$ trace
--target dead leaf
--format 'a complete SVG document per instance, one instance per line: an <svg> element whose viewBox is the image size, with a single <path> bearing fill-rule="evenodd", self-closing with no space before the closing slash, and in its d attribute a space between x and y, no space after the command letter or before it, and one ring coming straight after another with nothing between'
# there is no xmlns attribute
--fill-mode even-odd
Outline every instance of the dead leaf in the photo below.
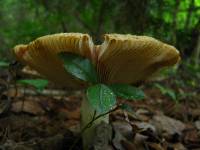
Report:
<svg viewBox="0 0 200 150"><path fill-rule="evenodd" d="M68 109L64 108L60 108L58 111L58 112L60 116L60 117L74 120L79 120L80 118L80 109L78 108L74 110L70 111Z"/></svg>
<svg viewBox="0 0 200 150"><path fill-rule="evenodd" d="M158 150L166 150L158 143L148 143L148 145L151 149Z"/></svg>
<svg viewBox="0 0 200 150"><path fill-rule="evenodd" d="M114 131L114 139L112 140L113 146L116 148L114 149L121 150L125 150L125 149L122 144L121 142L124 141L126 141L126 138L119 132L121 131L115 130Z"/></svg>
<svg viewBox="0 0 200 150"><path fill-rule="evenodd" d="M195 126L200 132L200 120L199 120L195 122Z"/></svg>
<svg viewBox="0 0 200 150"><path fill-rule="evenodd" d="M137 113L135 113L139 120L144 121L149 121L152 115L152 113L146 109L139 109L135 112Z"/></svg>
<svg viewBox="0 0 200 150"><path fill-rule="evenodd" d="M178 134L178 135L182 135L182 132L185 128L185 124L178 120L176 120L167 116L163 115L155 115L151 121L151 125L152 123L156 128L156 129L158 132L158 134L163 136L168 139L171 139L173 135Z"/></svg>
<svg viewBox="0 0 200 150"><path fill-rule="evenodd" d="M14 88L11 88L6 91L6 95L10 97L23 97L24 95L24 93L23 93L21 88L17 87L12 87Z"/></svg>
<svg viewBox="0 0 200 150"><path fill-rule="evenodd" d="M185 146L181 143L175 143L177 144L173 144L173 146L174 150L187 150Z"/></svg>
<svg viewBox="0 0 200 150"><path fill-rule="evenodd" d="M27 100L22 101L21 99L21 101L17 101L12 103L11 110L12 111L16 113L23 112L29 113L35 115L41 115L45 113L46 112L42 109L41 105L39 105L37 101L29 100L25 101Z"/></svg>
<svg viewBox="0 0 200 150"><path fill-rule="evenodd" d="M190 112L193 118L198 118L200 115L200 109L198 108L196 109L191 109L191 112Z"/></svg>
<svg viewBox="0 0 200 150"><path fill-rule="evenodd" d="M145 150L145 148L141 145L136 145L126 140L122 140L121 143L126 150Z"/></svg>
<svg viewBox="0 0 200 150"><path fill-rule="evenodd" d="M134 137L133 132L132 126L127 122L123 121L116 121L112 123L112 125L114 129L114 130L118 130L124 137L130 140L133 139L133 135Z"/></svg>
<svg viewBox="0 0 200 150"><path fill-rule="evenodd" d="M193 148L199 148L200 146L200 135L199 137L197 129L193 128L188 128L190 129L185 129L183 132L183 139L184 143L188 146L186 147Z"/></svg>
<svg viewBox="0 0 200 150"><path fill-rule="evenodd" d="M147 139L149 137L139 134L140 133L136 133L134 139L132 143L128 141L122 141L122 143L123 147L124 147L128 150L145 150L144 143Z"/></svg>
<svg viewBox="0 0 200 150"><path fill-rule="evenodd" d="M139 129L144 130L151 130L152 132L152 133L156 134L156 130L155 126L147 122L136 122L134 123Z"/></svg>

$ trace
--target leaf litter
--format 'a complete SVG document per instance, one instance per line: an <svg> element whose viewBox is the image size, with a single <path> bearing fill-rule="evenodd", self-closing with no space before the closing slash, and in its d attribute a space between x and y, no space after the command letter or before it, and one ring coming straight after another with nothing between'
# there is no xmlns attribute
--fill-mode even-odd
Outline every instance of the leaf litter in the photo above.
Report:
<svg viewBox="0 0 200 150"><path fill-rule="evenodd" d="M110 125L101 124L96 133L100 133L107 130L97 137L94 143L94 149L100 149L104 147L109 150L113 150L117 149L122 150L166 150L170 149L175 150L200 149L200 104L198 95L193 97L189 102L187 98L178 103L174 103L169 97L163 96L159 89L146 86L143 88L146 95L145 100L141 101L125 101L120 98L118 102L124 102L129 106L129 110L123 109L119 109L110 114ZM79 136L80 130L80 111L81 99L83 92L79 91L73 92L66 92L66 95L63 95L63 89L51 86L49 86L44 90L49 90L50 92L43 94L37 94L37 91L34 92L32 87L26 86L26 91L30 90L31 92L24 92L23 86L18 86L16 91L13 86L8 89L3 88L4 85L0 85L3 90L1 91L0 112L0 149L41 150L55 150L53 149L61 150L68 149ZM80 140L74 148L76 150L82 149ZM11 99L11 103L6 106L7 110L3 109L6 104L4 100ZM188 93L187 89L181 89L186 91ZM59 97L59 91L61 92Z"/></svg>

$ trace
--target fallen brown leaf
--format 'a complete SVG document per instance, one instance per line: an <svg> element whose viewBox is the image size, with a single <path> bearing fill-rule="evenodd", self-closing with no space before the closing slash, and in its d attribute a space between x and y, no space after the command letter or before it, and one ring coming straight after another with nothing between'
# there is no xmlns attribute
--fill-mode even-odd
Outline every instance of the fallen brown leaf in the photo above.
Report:
<svg viewBox="0 0 200 150"><path fill-rule="evenodd" d="M23 112L29 113L35 115L40 115L45 113L45 112L42 108L40 104L39 105L37 101L29 100L20 100L22 101L17 101L12 103L11 110L12 111L16 113Z"/></svg>

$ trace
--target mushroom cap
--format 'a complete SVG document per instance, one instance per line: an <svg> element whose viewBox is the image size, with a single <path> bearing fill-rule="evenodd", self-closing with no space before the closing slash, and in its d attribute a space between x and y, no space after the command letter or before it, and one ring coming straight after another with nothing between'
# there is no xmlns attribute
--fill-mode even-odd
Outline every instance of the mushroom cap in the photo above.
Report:
<svg viewBox="0 0 200 150"><path fill-rule="evenodd" d="M75 78L72 75L65 71L63 64L63 62L57 57L58 53L63 52L68 52L78 54L90 58L91 53L90 49L92 49L93 45L90 36L86 34L76 33L61 33L59 34L49 35L38 38L32 42L26 45L21 44L14 47L14 52L16 56L17 60L29 66L45 77L49 80L54 82L59 85L72 88L78 88L85 87L86 83Z"/></svg>
<svg viewBox="0 0 200 150"><path fill-rule="evenodd" d="M56 83L66 87L75 88L82 88L88 85L84 81L79 80L74 77L64 69L63 62L58 58L57 54L61 52L67 52L74 53L80 55L89 59L93 62L95 66L101 82L109 84L110 83L133 83L133 84L145 79L158 70L163 67L171 66L177 63L180 59L180 55L176 48L150 37L144 36L127 35L117 34L104 34L104 42L100 45L94 45L91 38L88 34L76 33L61 33L59 34L49 35L41 37L26 45L18 45L14 47L14 52L17 59L23 63L28 65L44 76L48 79Z"/></svg>
<svg viewBox="0 0 200 150"><path fill-rule="evenodd" d="M97 69L101 76L101 81L108 83L136 83L144 80L149 77L155 72L161 68L174 65L180 60L180 55L178 50L174 47L170 45L166 44L151 37L146 36L142 36L115 34L104 34L104 42L99 48L98 52L97 65Z"/></svg>

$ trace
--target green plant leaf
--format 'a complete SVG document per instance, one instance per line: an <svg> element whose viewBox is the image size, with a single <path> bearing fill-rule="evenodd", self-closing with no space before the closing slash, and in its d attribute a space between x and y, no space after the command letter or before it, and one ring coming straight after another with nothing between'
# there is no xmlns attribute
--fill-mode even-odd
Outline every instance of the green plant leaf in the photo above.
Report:
<svg viewBox="0 0 200 150"><path fill-rule="evenodd" d="M44 89L48 84L48 80L40 79L21 79L23 80L18 80L17 83L25 85L30 85L36 88L38 90L36 91L40 91L44 90Z"/></svg>
<svg viewBox="0 0 200 150"><path fill-rule="evenodd" d="M9 63L4 61L0 61L0 67L9 67Z"/></svg>
<svg viewBox="0 0 200 150"><path fill-rule="evenodd" d="M82 80L87 81L94 83L97 83L97 76L96 71L93 65L90 60L79 55L70 53L63 52L58 54L60 58L64 61L64 66L67 72L71 73L74 76Z"/></svg>
<svg viewBox="0 0 200 150"><path fill-rule="evenodd" d="M92 107L99 113L104 113L112 109L113 107L116 103L116 97L112 90L107 86L103 84L99 84L92 86L87 89L87 94L86 92L87 98Z"/></svg>
<svg viewBox="0 0 200 150"><path fill-rule="evenodd" d="M172 100L177 101L177 97L175 91L173 91L173 90L168 88L156 83L156 84L153 85L160 90L163 95L169 96Z"/></svg>
<svg viewBox="0 0 200 150"><path fill-rule="evenodd" d="M139 100L144 99L145 94L144 93L143 91L135 87L125 84L113 84L109 86L114 92L116 95L116 96L126 99L135 100Z"/></svg>
<svg viewBox="0 0 200 150"><path fill-rule="evenodd" d="M133 110L131 106L127 104L123 103L120 107L121 109L126 111L129 112L133 112Z"/></svg>

